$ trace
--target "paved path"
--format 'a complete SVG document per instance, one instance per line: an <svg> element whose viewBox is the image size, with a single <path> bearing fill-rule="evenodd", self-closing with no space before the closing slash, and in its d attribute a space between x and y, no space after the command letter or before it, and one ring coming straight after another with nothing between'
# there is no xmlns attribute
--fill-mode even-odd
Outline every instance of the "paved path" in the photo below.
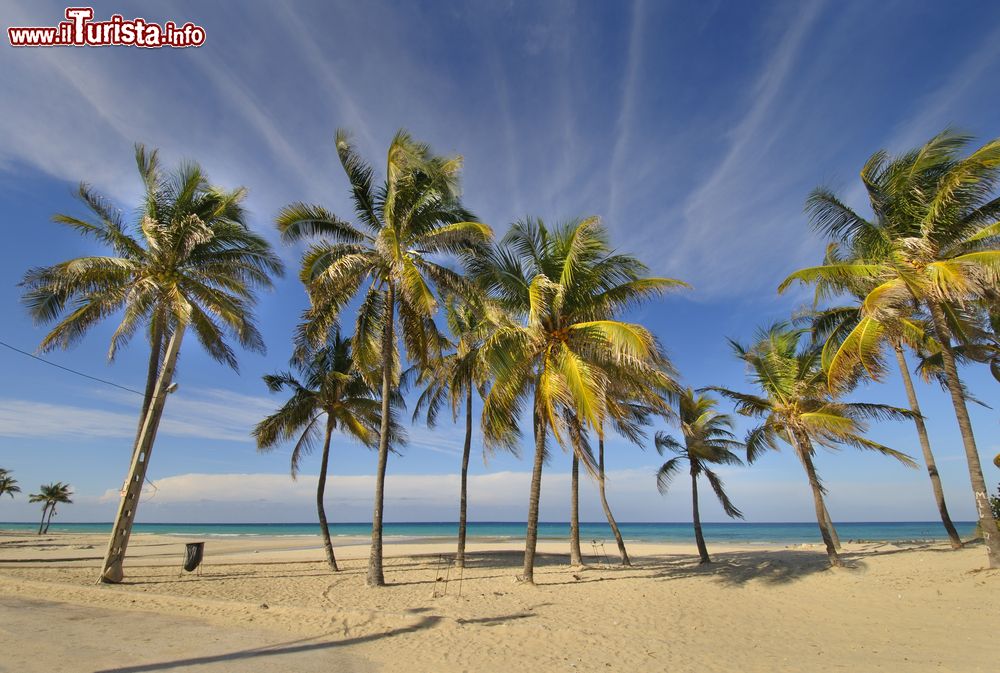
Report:
<svg viewBox="0 0 1000 673"><path fill-rule="evenodd" d="M289 673L369 673L377 670L370 663L343 652L337 642L312 638L298 640L268 631L218 626L199 619L130 610L120 610L47 601L0 596L0 673L132 673L190 671L197 673L251 673L257 671Z"/></svg>

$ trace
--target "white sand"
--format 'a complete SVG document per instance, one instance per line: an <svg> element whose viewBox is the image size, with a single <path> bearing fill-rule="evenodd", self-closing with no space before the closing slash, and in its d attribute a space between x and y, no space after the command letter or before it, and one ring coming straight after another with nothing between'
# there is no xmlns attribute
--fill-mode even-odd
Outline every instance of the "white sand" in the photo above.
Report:
<svg viewBox="0 0 1000 673"><path fill-rule="evenodd" d="M517 582L523 543L472 543L470 564L460 581L442 565L438 554L453 552L451 543L389 544L385 570L388 588L364 587L367 547L361 542L336 549L344 570L334 575L323 563L318 537L208 539L202 575L180 573L184 538L134 535L122 586L95 585L105 538L91 535L0 535L0 652L20 654L21 659L0 658L0 667L19 661L10 671L51 671L51 657L63 658L62 671L127 670L307 670L325 655L330 671L647 671L997 671L1000 667L1000 571L982 569L986 554L978 547L952 552L945 546L846 545L845 556L852 568L829 569L820 547L713 546L714 564L699 567L692 545L630 544L635 568L611 567L592 557L584 569L568 567L565 542L542 542L535 588ZM25 655L48 647L49 660ZM36 622L51 626L32 637ZM102 646L113 633L114 648Z"/></svg>

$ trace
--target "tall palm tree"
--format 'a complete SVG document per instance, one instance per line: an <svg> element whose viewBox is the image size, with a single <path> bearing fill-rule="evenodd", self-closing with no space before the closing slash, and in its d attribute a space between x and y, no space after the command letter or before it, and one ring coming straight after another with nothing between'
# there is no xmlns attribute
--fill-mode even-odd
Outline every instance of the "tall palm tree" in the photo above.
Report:
<svg viewBox="0 0 1000 673"><path fill-rule="evenodd" d="M745 445L737 440L732 431L734 426L732 416L716 411L717 400L707 395L699 394L688 388L679 395L678 415L683 442L662 431L655 435L655 447L661 455L668 451L678 454L663 463L657 474L657 486L662 495L666 493L673 478L680 470L683 462L687 460L692 489L693 524L700 563L711 563L704 538L700 518L698 494L698 477L704 474L728 517L743 519L743 514L730 500L724 489L724 485L720 477L707 466L712 464L743 465L734 450L745 450Z"/></svg>
<svg viewBox="0 0 1000 673"><path fill-rule="evenodd" d="M21 491L17 481L8 470L0 468L0 497L5 494L13 498L15 493L20 493Z"/></svg>
<svg viewBox="0 0 1000 673"><path fill-rule="evenodd" d="M963 544L949 514L939 474L931 447L928 434L904 351L904 346L924 351L932 341L925 321L916 315L885 316L881 321L873 322L863 314L862 303L866 294L864 279L856 279L860 282L830 284L822 281L818 283L818 294L830 291L839 291L853 299L851 304L823 309L808 315L814 341L822 346L822 365L835 385L848 377L861 375L878 381L885 371L880 352L885 348L893 351L904 386L935 500L942 522L953 548L961 548ZM815 202L829 203L823 193L813 193L813 213L818 212L824 207ZM838 262L838 247L833 243L828 249L826 262Z"/></svg>
<svg viewBox="0 0 1000 673"><path fill-rule="evenodd" d="M175 356L186 328L190 326L207 352L214 358L235 368L237 362L229 338L252 350L263 352L265 347L251 315L257 289L271 286L271 276L282 272L282 265L264 239L246 228L243 188L227 191L211 185L197 164L186 163L172 172L162 171L157 152L136 145L136 162L145 193L134 221L127 223L109 200L82 183L77 194L91 213L87 219L61 214L53 218L108 248L111 255L79 257L51 266L31 269L24 275L24 301L36 323L58 322L40 343L40 351L70 347L98 323L112 314L122 316L110 342L109 359L141 328L148 330L150 349L144 398L131 464L143 474L130 472L102 576L105 581L121 581L121 568L160 413L151 413L157 379L167 368L168 342L173 341ZM148 416L150 421L149 446L140 451L140 437Z"/></svg>
<svg viewBox="0 0 1000 673"><path fill-rule="evenodd" d="M68 504L72 503L71 497L73 493L69 485L61 482L57 482L41 486L39 493L29 495L29 503L35 503L40 502L44 503L42 513L38 534L47 533L52 516L56 513L56 505L60 503L64 503Z"/></svg>
<svg viewBox="0 0 1000 673"><path fill-rule="evenodd" d="M956 359L956 337L961 341L962 309L995 293L1000 283L1000 197L995 195L1000 176L1000 139L993 140L962 157L972 138L948 130L931 139L924 146L894 158L880 151L867 161L864 174L876 177L865 182L877 205L888 204L889 213L870 222L845 206L813 224L836 240L842 241L858 255L846 261L798 270L782 283L780 290L795 282L854 282L861 277L872 285L861 306L870 330L876 330L885 318L909 314L915 305L927 312L940 348L944 376L962 436L972 488L990 567L1000 567L1000 539L988 500L988 494ZM874 350L863 340L858 340L857 351Z"/></svg>
<svg viewBox="0 0 1000 673"><path fill-rule="evenodd" d="M835 397L828 386L826 374L821 366L821 351L804 340L805 330L794 329L784 324L777 324L759 332L752 346L744 346L734 341L730 342L737 356L746 363L751 381L761 390L761 395L748 394L719 387L708 388L734 400L738 414L762 419L762 423L748 433L745 441L748 462L753 462L769 449L778 449L780 440L792 446L804 469L812 492L818 526L832 566L843 565L836 548L823 495L825 490L816 471L813 459L816 446L835 448L845 445L890 456L911 467L915 465L909 456L863 437L869 419L912 418L912 411L881 404L844 402Z"/></svg>
<svg viewBox="0 0 1000 673"><path fill-rule="evenodd" d="M542 221L532 219L515 223L500 244L472 263L474 272L493 298L518 320L497 328L484 345L484 354L495 380L484 402L483 425L486 444L505 444L512 441L508 419L519 418L524 402L531 396L531 413L535 450L530 491L523 580L533 584L542 467L547 455L546 438L550 431L561 446L574 452L590 471L595 471L592 458L567 437L566 409L579 419L581 427L603 434L610 382L632 376L642 380L665 379L658 366L664 359L652 334L643 326L614 319L625 308L684 283L668 278L647 277L647 268L634 257L613 252L598 218L588 218L549 230Z"/></svg>
<svg viewBox="0 0 1000 673"><path fill-rule="evenodd" d="M384 586L382 562L382 529L385 473L390 445L390 401L399 391L400 359L397 349L397 327L410 361L425 368L444 343L432 319L439 304L433 290L461 295L471 292L462 274L445 265L443 257L473 254L492 237L490 228L475 219L460 203L457 187L462 158L435 156L427 145L416 141L403 131L398 132L389 146L384 180L376 187L374 169L357 154L345 131L337 130L336 148L349 182L359 228L320 206L295 203L286 206L277 216L277 225L284 241L314 240L302 259L301 277L311 298L300 335L300 345L322 341L353 297L363 294L353 339L353 355L363 374L378 371L382 405L371 549L367 577L368 586Z"/></svg>
<svg viewBox="0 0 1000 673"><path fill-rule="evenodd" d="M498 323L497 309L487 302L476 299L461 301L453 297L446 303L445 317L452 339L450 352L432 361L430 367L416 371L417 382L425 387L417 400L413 414L414 422L423 413L429 429L435 427L440 410L445 406L451 407L453 422L458 422L459 414L464 410L465 431L461 467L458 539L455 565L464 569L467 531L468 471L471 454L473 430L473 403L474 391L481 398L485 397L489 382L489 369L481 354L484 342Z"/></svg>
<svg viewBox="0 0 1000 673"><path fill-rule="evenodd" d="M298 473L302 457L312 452L319 441L322 445L321 460L317 486L316 504L327 560L334 571L338 570L328 526L324 503L332 434L336 429L370 447L377 446L381 404L371 386L355 367L351 356L350 339L342 338L339 332L332 335L328 343L308 355L306 360L294 359L292 364L298 371L298 376L289 371L264 376L264 381L270 391L276 393L287 389L292 394L282 407L256 425L253 432L259 451L268 452L289 441L295 441L291 456L291 475L294 480Z"/></svg>

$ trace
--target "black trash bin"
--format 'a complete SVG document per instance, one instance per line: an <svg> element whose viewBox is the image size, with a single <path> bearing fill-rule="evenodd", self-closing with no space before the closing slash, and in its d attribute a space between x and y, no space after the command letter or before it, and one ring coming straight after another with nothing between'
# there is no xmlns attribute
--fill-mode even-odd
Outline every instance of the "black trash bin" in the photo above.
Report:
<svg viewBox="0 0 1000 673"><path fill-rule="evenodd" d="M194 542L186 544L185 558L183 567L186 572L191 572L198 568L203 559L205 542Z"/></svg>

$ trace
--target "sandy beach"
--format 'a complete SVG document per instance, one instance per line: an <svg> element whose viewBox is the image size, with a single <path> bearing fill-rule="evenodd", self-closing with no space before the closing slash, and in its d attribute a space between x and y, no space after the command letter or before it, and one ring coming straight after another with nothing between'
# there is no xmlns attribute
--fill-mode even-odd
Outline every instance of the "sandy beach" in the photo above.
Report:
<svg viewBox="0 0 1000 673"><path fill-rule="evenodd" d="M181 573L184 537L134 535L126 566L127 582L117 586L95 585L104 536L64 534L38 535L0 534L0 671L316 670L343 671L647 671L995 671L1000 604L996 570L983 570L985 556L979 547L952 552L944 545L846 544L847 569L830 569L819 546L714 546L715 564L699 567L693 545L632 544L634 567L626 569L591 555L583 569L568 566L565 541L543 542L535 588L518 583L521 542L473 542L471 562L462 574L440 556L453 551L450 542L393 543L387 547L386 588L370 589L363 584L367 550L364 539L337 548L344 569L335 575L322 563L318 537L255 537L208 539L202 573Z"/></svg>

